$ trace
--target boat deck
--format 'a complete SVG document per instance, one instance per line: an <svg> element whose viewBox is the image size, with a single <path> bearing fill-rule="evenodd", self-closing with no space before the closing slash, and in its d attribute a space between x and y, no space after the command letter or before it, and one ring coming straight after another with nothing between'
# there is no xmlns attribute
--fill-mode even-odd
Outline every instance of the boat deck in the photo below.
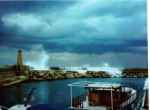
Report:
<svg viewBox="0 0 150 110"><path fill-rule="evenodd" d="M71 102L71 107L75 108L75 110L107 110L111 108L115 109L114 110L126 107L126 106L131 104L136 100L137 96L138 87L134 84L130 83L111 83L93 82L79 82L67 85L71 87L71 96L72 98L72 86L85 87L83 88L88 89L88 92L80 95L73 98L70 99L72 99Z"/></svg>
<svg viewBox="0 0 150 110"><path fill-rule="evenodd" d="M98 107L94 107L84 108L75 108L75 110L107 110L106 107L102 107L96 106Z"/></svg>
<svg viewBox="0 0 150 110"><path fill-rule="evenodd" d="M32 105L27 105L26 108L23 104L19 104L14 106L13 106L7 110L25 110Z"/></svg>
<svg viewBox="0 0 150 110"><path fill-rule="evenodd" d="M93 102L88 102L87 98L86 100L82 102L83 106L83 108L91 108L95 108L95 107L99 109L106 109L106 106L95 106L93 107L88 105L88 103L92 103ZM136 92L133 88L131 91L131 94L137 93ZM128 91L129 89L130 88L125 88L125 91ZM92 109L92 110L93 110L94 109Z"/></svg>

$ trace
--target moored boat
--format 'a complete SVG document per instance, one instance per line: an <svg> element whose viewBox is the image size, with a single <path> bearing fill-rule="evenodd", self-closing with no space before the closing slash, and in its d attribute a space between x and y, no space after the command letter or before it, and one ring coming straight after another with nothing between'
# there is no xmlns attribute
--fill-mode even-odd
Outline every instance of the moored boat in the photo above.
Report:
<svg viewBox="0 0 150 110"><path fill-rule="evenodd" d="M0 106L0 110L28 110L26 109L32 106L29 104L31 97L34 93L33 93L35 89L36 88L32 88L29 94L27 94L27 96L24 100L24 104L17 104L12 106L8 108L3 106Z"/></svg>
<svg viewBox="0 0 150 110"><path fill-rule="evenodd" d="M24 104L17 104L19 105L15 105L9 108L8 110L27 110L27 107L28 109L31 105L24 106Z"/></svg>
<svg viewBox="0 0 150 110"><path fill-rule="evenodd" d="M32 96L35 89L36 88L32 88L32 89L28 95L27 93L27 96L24 101L24 104L18 104L14 105L9 108L2 106L0 106L0 110L73 110L69 108L68 107L66 108L56 106L48 105L50 104L45 104L41 103L43 104L39 104L31 105L29 104L31 97Z"/></svg>
<svg viewBox="0 0 150 110"><path fill-rule="evenodd" d="M8 110L8 108L4 106L0 106L0 110Z"/></svg>
<svg viewBox="0 0 150 110"><path fill-rule="evenodd" d="M0 106L0 110L71 110L73 109L61 107L49 105L50 104L41 104L31 105L33 106L29 105L25 106L22 104L21 105L19 104L17 105L16 105L10 108L5 108L7 107Z"/></svg>
<svg viewBox="0 0 150 110"><path fill-rule="evenodd" d="M137 106L137 109L135 110L149 110L149 96L148 92L149 94L148 83L148 79L145 80L144 89L143 87L144 92L143 96L139 102Z"/></svg>
<svg viewBox="0 0 150 110"><path fill-rule="evenodd" d="M132 105L135 101L137 99L138 93L138 86L132 83L118 83L100 82L93 82L81 81L83 82L78 82L67 85L70 86L71 90L71 107L69 108L73 108L76 110L131 110L133 106ZM74 97L72 97L73 95L72 87L75 87L73 86L82 87L86 89L87 89L87 93L85 93L81 95Z"/></svg>

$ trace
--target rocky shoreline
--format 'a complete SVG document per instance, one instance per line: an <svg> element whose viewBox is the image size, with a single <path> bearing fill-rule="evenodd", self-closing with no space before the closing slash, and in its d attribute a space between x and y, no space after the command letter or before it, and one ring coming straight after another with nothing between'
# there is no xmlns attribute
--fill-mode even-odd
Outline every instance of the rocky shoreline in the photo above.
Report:
<svg viewBox="0 0 150 110"><path fill-rule="evenodd" d="M54 80L64 79L79 78L99 78L97 77L106 78L111 78L112 76L106 72L102 71L97 71L99 72L93 71L88 71L84 74L80 73L76 71L58 71L50 70L44 71L36 70L34 71L22 71L10 72L6 72L0 73L0 86L9 86L14 84L21 83L21 82L30 80L31 81L37 81ZM131 77L139 78L148 77L148 74L135 74L131 76L128 76L124 74L118 77L124 78Z"/></svg>

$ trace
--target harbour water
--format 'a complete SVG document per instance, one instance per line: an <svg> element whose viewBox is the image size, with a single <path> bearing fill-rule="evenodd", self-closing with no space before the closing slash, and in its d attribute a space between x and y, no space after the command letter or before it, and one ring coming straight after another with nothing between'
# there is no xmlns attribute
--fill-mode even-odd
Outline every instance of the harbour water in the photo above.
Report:
<svg viewBox="0 0 150 110"><path fill-rule="evenodd" d="M2 105L6 106L6 103L9 102L13 102L18 104L23 103L23 100L27 94L28 94L30 89L34 88L38 88L34 91L34 100L29 104L37 104L42 103L49 104L53 106L68 107L70 106L70 89L67 85L74 82L85 81L91 81L110 82L130 82L138 85L139 89L139 98L142 97L143 92L143 88L145 80L145 78L85 78L81 79L69 79L59 80L43 81L25 82L20 84L14 85L8 87L4 87L0 88L0 105ZM73 96L77 96L78 95L86 92L86 89L79 89L75 87L73 89Z"/></svg>

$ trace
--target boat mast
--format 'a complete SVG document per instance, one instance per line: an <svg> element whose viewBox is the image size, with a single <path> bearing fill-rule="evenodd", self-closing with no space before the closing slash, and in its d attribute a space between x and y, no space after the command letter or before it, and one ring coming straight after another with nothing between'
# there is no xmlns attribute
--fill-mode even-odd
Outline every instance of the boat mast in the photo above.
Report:
<svg viewBox="0 0 150 110"><path fill-rule="evenodd" d="M31 96L32 95L35 88L32 88L32 89L25 101L24 107L25 106L27 106L30 100Z"/></svg>

